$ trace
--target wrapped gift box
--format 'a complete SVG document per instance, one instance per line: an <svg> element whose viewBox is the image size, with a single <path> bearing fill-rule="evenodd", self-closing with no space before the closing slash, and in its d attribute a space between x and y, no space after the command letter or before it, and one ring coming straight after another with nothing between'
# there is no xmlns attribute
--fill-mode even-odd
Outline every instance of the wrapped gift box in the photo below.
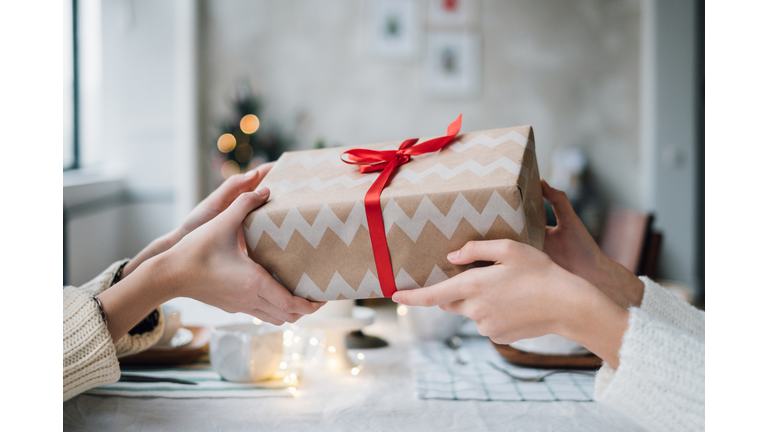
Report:
<svg viewBox="0 0 768 432"><path fill-rule="evenodd" d="M530 125L460 134L440 151L414 157L407 163L397 168L391 181L381 194L380 203L397 290L431 286L465 270L466 266L454 266L447 261L447 254L460 248L469 240L510 239L527 243L539 249L543 247L545 217L536 158L533 131ZM363 201L367 191L380 172L361 174L356 166L345 164L340 157L344 151L354 148L397 150L400 141L361 146L290 152L284 153L262 183L271 189L270 201L246 217L243 224L249 256L261 265L295 295L312 300L360 299L382 297Z"/></svg>

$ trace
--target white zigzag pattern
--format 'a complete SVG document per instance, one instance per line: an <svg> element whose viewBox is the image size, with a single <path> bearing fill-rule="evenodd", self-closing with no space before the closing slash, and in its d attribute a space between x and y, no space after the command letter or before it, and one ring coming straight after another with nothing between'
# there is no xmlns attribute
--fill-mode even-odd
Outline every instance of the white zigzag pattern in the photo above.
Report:
<svg viewBox="0 0 768 432"><path fill-rule="evenodd" d="M467 143L455 142L449 146L450 149L459 153L469 149L477 145L484 145L490 148L493 148L510 140L515 142L525 148L532 142L516 131L511 131L495 139L482 134L474 138Z"/></svg>
<svg viewBox="0 0 768 432"><path fill-rule="evenodd" d="M368 298L373 293L383 296L378 280L369 269L360 284L356 289L349 285L343 277L337 272L335 272L324 292L313 282L306 273L303 273L294 293L294 295L305 298L309 296L318 301L335 300L341 295L350 298ZM401 268L395 280L395 283L398 290L404 290L413 289L421 287L413 279L405 270ZM430 286L448 279L447 275L435 264L424 286Z"/></svg>
<svg viewBox="0 0 768 432"><path fill-rule="evenodd" d="M445 217L425 195L415 213L413 218L409 218L402 210L393 198L389 201L383 212L384 225L387 233L395 223L415 242L429 219L446 237L451 238L462 218L468 221L481 235L485 236L496 217L500 216L519 234L525 225L525 216L522 204L516 211L494 190L482 213L478 212L460 192L448 213ZM246 239L251 247L255 247L265 231L284 251L294 231L297 231L316 249L327 228L333 230L346 245L350 244L360 226L368 228L363 201L357 201L345 222L341 221L326 203L321 209L312 226L307 222L295 207L291 208L279 229L264 211L257 211L250 229L245 230Z"/></svg>
<svg viewBox="0 0 768 432"><path fill-rule="evenodd" d="M502 168L513 174L527 176L527 169L505 157L503 157L484 167L472 159L454 168L450 169L441 164L433 165L421 173L417 173L407 168L403 168L394 176L393 180L404 178L414 184L432 174L437 174L446 181L466 171L470 171L479 177L484 177L497 169ZM273 190L280 189L286 194L305 187L310 187L317 192L338 184L349 188L353 188L363 184L375 181L379 173L367 175L356 180L344 175L332 179L325 182L315 177L293 184L289 180L285 179L266 185Z"/></svg>
<svg viewBox="0 0 768 432"><path fill-rule="evenodd" d="M358 288L356 289L349 285L338 272L335 272L325 291L320 290L316 284L312 281L306 273L303 273L294 293L294 295L305 298L309 296L318 301L335 300L341 295L351 299L356 298L368 298L373 293L383 296L378 280L369 269L365 275Z"/></svg>
<svg viewBox="0 0 768 432"><path fill-rule="evenodd" d="M256 211L250 229L245 229L245 237L254 248L265 231L284 251L294 231L298 231L313 247L317 247L323 235L327 229L333 230L348 247L360 226L368 227L363 201L357 201L349 215L346 222L342 222L330 208L326 202L316 217L313 226L309 224L294 206L289 210L279 229L264 211Z"/></svg>
<svg viewBox="0 0 768 432"><path fill-rule="evenodd" d="M421 233L427 221L431 221L447 238L451 238L461 220L466 219L481 235L485 236L497 216L501 216L517 233L521 232L526 221L522 204L516 211L495 191L480 214L460 192L448 213L445 217L435 205L425 195L412 218L409 218L397 204L394 200L390 200L383 212L385 230L387 234L395 223L415 242Z"/></svg>

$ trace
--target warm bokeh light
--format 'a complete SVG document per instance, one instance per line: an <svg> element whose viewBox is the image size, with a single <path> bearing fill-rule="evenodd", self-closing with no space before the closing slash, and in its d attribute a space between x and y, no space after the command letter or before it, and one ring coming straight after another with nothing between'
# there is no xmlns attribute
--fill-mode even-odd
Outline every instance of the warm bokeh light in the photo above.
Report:
<svg viewBox="0 0 768 432"><path fill-rule="evenodd" d="M397 310L398 315L403 316L407 314L407 307L403 305L398 305Z"/></svg>
<svg viewBox="0 0 768 432"><path fill-rule="evenodd" d="M285 340L284 341L284 346L288 347L292 345L292 341L288 339L287 339Z"/></svg>
<svg viewBox="0 0 768 432"><path fill-rule="evenodd" d="M295 387L289 387L288 389L291 394L294 395L296 394L297 390Z"/></svg>
<svg viewBox="0 0 768 432"><path fill-rule="evenodd" d="M336 348L333 346L329 346L328 349L329 352L334 353L336 352Z"/></svg>
<svg viewBox="0 0 768 432"><path fill-rule="evenodd" d="M262 320L258 319L259 318L255 318L254 317L253 322L255 325L260 325L262 324Z"/></svg>
<svg viewBox="0 0 768 432"><path fill-rule="evenodd" d="M351 369L351 373L354 377L354 375L358 375L358 374L360 371L358 367L356 367Z"/></svg>
<svg viewBox="0 0 768 432"><path fill-rule="evenodd" d="M287 367L287 363L285 362L281 362L279 366L281 370L282 368L284 371Z"/></svg>
<svg viewBox="0 0 768 432"><path fill-rule="evenodd" d="M284 332L283 337L285 340L289 340L289 339L293 338L294 334L291 330L288 330Z"/></svg>
<svg viewBox="0 0 768 432"><path fill-rule="evenodd" d="M309 345L316 346L318 344L318 340L317 339L313 337L314 338L311 338L309 342L311 344Z"/></svg>
<svg viewBox="0 0 768 432"><path fill-rule="evenodd" d="M258 129L260 125L260 121L256 116L252 114L248 114L243 117L240 122L240 127L243 132L247 134L251 134L255 133Z"/></svg>
<svg viewBox="0 0 768 432"><path fill-rule="evenodd" d="M242 163L246 163L250 161L253 155L253 149L250 144L238 144L235 149L235 157L238 162Z"/></svg>
<svg viewBox="0 0 768 432"><path fill-rule="evenodd" d="M291 373L289 377L290 377L291 380L295 380L297 379L297 375L295 373Z"/></svg>
<svg viewBox="0 0 768 432"><path fill-rule="evenodd" d="M363 353L359 353L358 352L357 357L359 360L364 360L365 357Z"/></svg>
<svg viewBox="0 0 768 432"><path fill-rule="evenodd" d="M232 134L226 133L219 137L217 142L217 146L220 151L224 153L228 153L235 149L237 144L236 139Z"/></svg>
<svg viewBox="0 0 768 432"><path fill-rule="evenodd" d="M230 160L228 160L222 164L221 170L221 174L225 179L231 177L231 176L240 172L240 168L237 162Z"/></svg>

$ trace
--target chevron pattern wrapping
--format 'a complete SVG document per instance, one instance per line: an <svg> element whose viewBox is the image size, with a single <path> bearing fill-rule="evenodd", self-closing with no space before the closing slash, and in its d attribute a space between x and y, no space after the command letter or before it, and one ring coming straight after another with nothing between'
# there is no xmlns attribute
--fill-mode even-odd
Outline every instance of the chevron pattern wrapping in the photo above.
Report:
<svg viewBox="0 0 768 432"><path fill-rule="evenodd" d="M471 240L510 238L542 249L545 220L532 127L524 126L460 134L455 141L438 152L418 156L399 168L381 197L382 213L397 289L412 289L433 285L465 270L465 266L454 266L447 261L446 255ZM360 174L356 168L343 163L339 157L349 147L284 153L262 184L272 189L269 202L246 217L243 224L249 256L264 267L293 294L316 301L382 297L373 256L363 201L366 192L379 173ZM374 149L396 149L400 142L387 142L362 147Z"/></svg>

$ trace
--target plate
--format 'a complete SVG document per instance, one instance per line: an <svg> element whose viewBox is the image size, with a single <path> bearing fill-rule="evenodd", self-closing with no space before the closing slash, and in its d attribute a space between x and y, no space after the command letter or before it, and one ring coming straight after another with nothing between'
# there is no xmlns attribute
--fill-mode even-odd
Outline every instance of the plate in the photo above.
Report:
<svg viewBox="0 0 768 432"><path fill-rule="evenodd" d="M592 353L581 355L553 355L529 353L514 348L508 345L502 345L491 342L494 347L505 360L511 364L518 366L538 368L579 369L597 369L601 367L603 362L601 358Z"/></svg>
<svg viewBox="0 0 768 432"><path fill-rule="evenodd" d="M177 347L171 346L156 346L139 353L119 359L121 366L146 366L155 365L162 366L187 364L196 362L202 357L208 354L209 345L211 330L207 327L190 327L179 329L182 330L187 330L192 334L192 339L187 343ZM180 336L179 330L173 338ZM182 332L181 335L186 333Z"/></svg>

